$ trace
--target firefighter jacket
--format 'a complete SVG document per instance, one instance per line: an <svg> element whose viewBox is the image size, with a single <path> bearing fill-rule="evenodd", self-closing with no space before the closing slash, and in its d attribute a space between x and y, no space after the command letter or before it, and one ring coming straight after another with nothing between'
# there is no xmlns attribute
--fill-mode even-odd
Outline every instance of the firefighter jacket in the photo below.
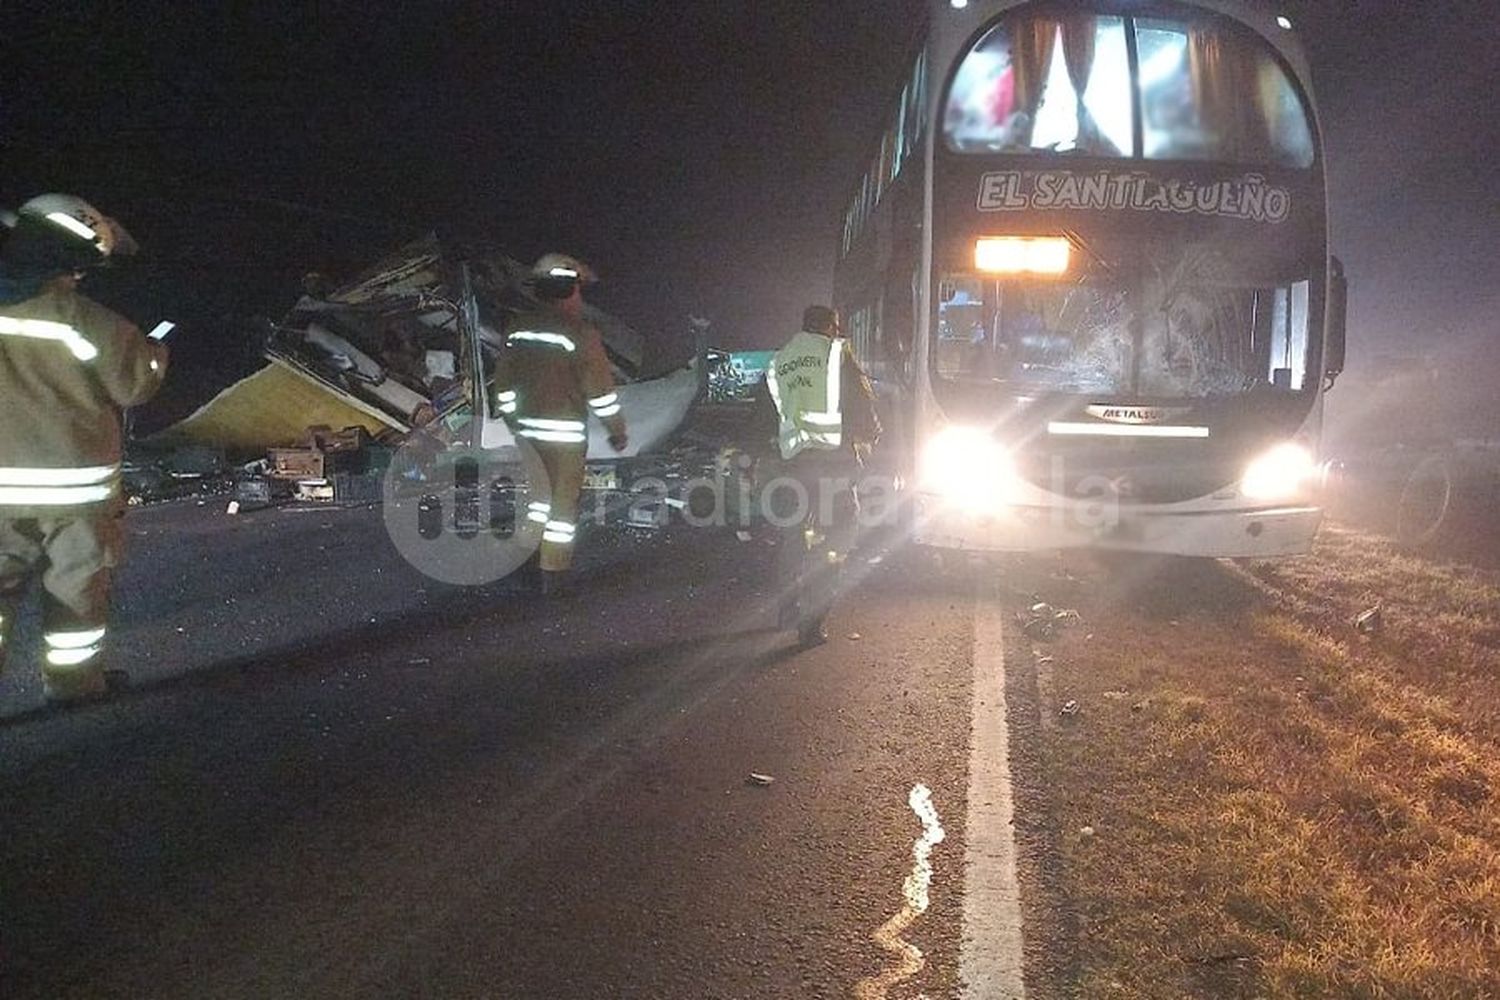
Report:
<svg viewBox="0 0 1500 1000"><path fill-rule="evenodd" d="M851 450L857 452L875 443L881 432L870 383L858 365L846 340L803 331L795 335L774 357L767 373L767 385L778 414L778 441L781 457L788 461L806 449L825 451Z"/></svg>
<svg viewBox="0 0 1500 1000"><path fill-rule="evenodd" d="M496 369L496 407L515 429L517 436L548 443L585 445L587 441L587 416L591 412L600 419L612 437L625 432L625 421L599 330L586 322L571 320L558 311L544 309L518 315L510 325Z"/></svg>
<svg viewBox="0 0 1500 1000"><path fill-rule="evenodd" d="M53 279L28 298L8 302L0 296L0 517L51 516L97 508L117 498L122 447L121 409L142 404L155 394L165 375L168 354L163 346L149 341L131 322L75 291L66 279Z"/></svg>

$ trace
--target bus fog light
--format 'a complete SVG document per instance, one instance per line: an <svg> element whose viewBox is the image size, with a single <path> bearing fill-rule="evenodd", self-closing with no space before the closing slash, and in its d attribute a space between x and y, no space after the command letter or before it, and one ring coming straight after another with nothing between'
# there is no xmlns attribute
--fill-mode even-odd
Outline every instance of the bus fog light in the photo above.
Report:
<svg viewBox="0 0 1500 1000"><path fill-rule="evenodd" d="M1254 500L1284 500L1297 496L1317 475L1317 466L1309 450L1299 445L1288 442L1277 445L1250 463L1241 481L1241 492L1246 498Z"/></svg>
<svg viewBox="0 0 1500 1000"><path fill-rule="evenodd" d="M1010 502L1015 492L1017 477L1012 460L1006 450L985 432L975 428L952 426L941 431L928 442L923 454L921 479L924 492L939 495L946 501L970 511L983 511Z"/></svg>

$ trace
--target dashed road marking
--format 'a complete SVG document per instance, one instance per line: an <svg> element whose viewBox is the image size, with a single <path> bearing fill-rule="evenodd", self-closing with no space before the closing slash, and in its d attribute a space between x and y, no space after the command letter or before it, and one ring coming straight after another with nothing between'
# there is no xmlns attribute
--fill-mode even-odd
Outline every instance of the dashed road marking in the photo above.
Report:
<svg viewBox="0 0 1500 1000"><path fill-rule="evenodd" d="M1024 998L1022 921L1014 828L1014 804L1009 762L1002 610L981 597L976 598L973 666L974 674L967 802L963 926L959 969L966 1000L1020 1000Z"/></svg>

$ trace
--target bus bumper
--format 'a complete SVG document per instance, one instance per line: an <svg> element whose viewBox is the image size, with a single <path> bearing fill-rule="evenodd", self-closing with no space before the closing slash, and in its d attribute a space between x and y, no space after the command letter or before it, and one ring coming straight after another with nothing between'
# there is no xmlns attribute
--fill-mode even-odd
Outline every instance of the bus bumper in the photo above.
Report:
<svg viewBox="0 0 1500 1000"><path fill-rule="evenodd" d="M1203 557L1275 557L1308 553L1323 516L1322 508L1311 506L1217 510L1123 510L1107 524L1091 524L1060 507L1016 506L980 513L961 511L925 497L919 499L914 538L917 543L952 550L1010 552L1079 548Z"/></svg>

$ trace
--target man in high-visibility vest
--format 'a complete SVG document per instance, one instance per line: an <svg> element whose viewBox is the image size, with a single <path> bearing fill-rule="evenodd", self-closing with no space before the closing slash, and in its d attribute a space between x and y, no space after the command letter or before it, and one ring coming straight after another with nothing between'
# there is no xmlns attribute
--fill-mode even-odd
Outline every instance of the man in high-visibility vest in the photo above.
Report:
<svg viewBox="0 0 1500 1000"><path fill-rule="evenodd" d="M136 249L124 227L75 196L53 194L36 197L19 208L17 224L0 249L0 659L21 597L33 577L40 577L45 648L44 692L51 701L72 701L105 693L107 687L101 654L106 634L111 574L120 559L122 409L146 402L160 386L168 364L165 346L148 340L135 325L76 291L83 272Z"/></svg>
<svg viewBox="0 0 1500 1000"><path fill-rule="evenodd" d="M539 587L543 593L555 593L572 562L588 440L588 418L591 413L603 423L614 451L623 452L628 445L627 427L599 331L585 319L581 287L595 280L592 271L576 258L554 253L543 256L533 268L532 281L539 308L517 315L507 327L505 345L496 367L496 405L523 446L534 446L546 483L533 482L526 517L544 528L539 556L534 564L540 571Z"/></svg>
<svg viewBox="0 0 1500 1000"><path fill-rule="evenodd" d="M781 546L781 584L780 625L796 628L801 646L813 646L827 640L825 621L836 595L844 563L855 541L858 513L856 485L866 455L881 434L872 388L841 331L839 313L825 306L810 306L804 313L802 330L777 352L767 372L767 386L778 417L777 440L781 459L800 486L799 503L807 517L787 530Z"/></svg>

